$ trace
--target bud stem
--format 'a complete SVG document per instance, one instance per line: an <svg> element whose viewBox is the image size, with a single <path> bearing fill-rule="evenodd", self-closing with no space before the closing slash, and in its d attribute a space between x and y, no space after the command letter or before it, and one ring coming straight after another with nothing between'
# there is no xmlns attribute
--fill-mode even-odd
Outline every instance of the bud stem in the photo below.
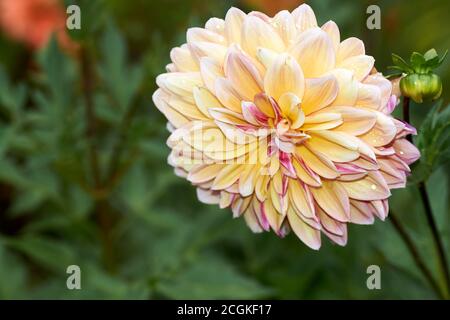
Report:
<svg viewBox="0 0 450 320"><path fill-rule="evenodd" d="M446 296L450 295L450 278L447 260L444 249L435 220L433 216L432 209L427 190L425 181L421 181L418 185L419 193L420 193L424 209L428 224L431 230L435 246L438 254L439 262L441 268L445 279ZM404 96L403 101L403 120L408 123L410 123L409 106L410 102L410 98ZM407 138L412 144L412 135L408 135Z"/></svg>
<svg viewBox="0 0 450 320"><path fill-rule="evenodd" d="M410 99L409 97L403 97L403 120L408 123L410 123L409 109ZM409 142L413 143L412 139L412 135L407 135L406 137Z"/></svg>

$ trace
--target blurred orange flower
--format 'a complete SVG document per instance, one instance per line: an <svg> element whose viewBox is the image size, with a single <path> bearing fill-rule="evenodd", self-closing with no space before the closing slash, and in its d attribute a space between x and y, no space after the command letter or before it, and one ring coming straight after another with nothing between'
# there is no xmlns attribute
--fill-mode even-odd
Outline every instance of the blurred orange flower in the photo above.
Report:
<svg viewBox="0 0 450 320"><path fill-rule="evenodd" d="M46 45L52 34L55 33L59 43L64 49L71 50L76 46L69 38L65 31L66 23L66 15L63 7L58 0L0 0L0 25L4 32L12 38L25 43L34 49L38 49Z"/></svg>
<svg viewBox="0 0 450 320"><path fill-rule="evenodd" d="M276 0L278 1L270 0L243 0L246 4L254 7L257 9L262 11L269 15L274 15L278 12L282 10L291 10L297 7L306 1L300 0Z"/></svg>

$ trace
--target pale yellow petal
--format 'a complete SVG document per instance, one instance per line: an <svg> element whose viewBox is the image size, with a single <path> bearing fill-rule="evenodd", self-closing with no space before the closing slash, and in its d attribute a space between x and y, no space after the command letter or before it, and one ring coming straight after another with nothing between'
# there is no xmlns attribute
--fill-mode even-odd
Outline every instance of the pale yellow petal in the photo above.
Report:
<svg viewBox="0 0 450 320"><path fill-rule="evenodd" d="M174 95L170 95L167 100L167 102L170 106L181 114L189 118L189 119L198 120L205 120L211 117L207 114L205 115L199 107L194 103L187 102L179 97ZM195 92L195 87L194 90Z"/></svg>
<svg viewBox="0 0 450 320"><path fill-rule="evenodd" d="M200 202L207 204L218 204L220 200L219 194L214 192L213 191L200 188L197 188L197 196Z"/></svg>
<svg viewBox="0 0 450 320"><path fill-rule="evenodd" d="M190 50L193 57L200 61L202 57L208 57L212 59L219 64L223 64L225 57L227 53L227 47L223 45L207 42L195 42L187 44Z"/></svg>
<svg viewBox="0 0 450 320"><path fill-rule="evenodd" d="M192 27L194 28L189 28L187 31L186 40L187 38L187 43L200 42L210 42L219 44L224 45L226 45L226 38L221 35L215 32L213 32L209 30L197 27Z"/></svg>
<svg viewBox="0 0 450 320"><path fill-rule="evenodd" d="M195 87L193 92L196 105L206 118L211 118L209 111L210 108L221 108L222 106L215 96L207 89L203 87Z"/></svg>
<svg viewBox="0 0 450 320"><path fill-rule="evenodd" d="M342 61L337 64L337 68L342 68L347 69L353 71L355 78L359 81L361 81L368 76L372 69L375 61L373 57L365 55L360 55L348 58Z"/></svg>
<svg viewBox="0 0 450 320"><path fill-rule="evenodd" d="M245 169L242 172L239 179L239 190L240 194L244 197L249 196L253 194L256 182L256 175L258 168L258 166L254 165L244 165Z"/></svg>
<svg viewBox="0 0 450 320"><path fill-rule="evenodd" d="M343 186L347 193L349 197L353 199L365 201L382 200L388 198L391 194L387 185L382 176L379 172L370 172L366 177L360 180L347 182L338 182Z"/></svg>
<svg viewBox="0 0 450 320"><path fill-rule="evenodd" d="M330 111L338 112L341 114L343 122L340 126L335 129L336 130L344 132L353 136L358 136L363 134L367 132L372 129L375 124L377 120L377 115L373 112L369 110L362 109L351 107L331 107Z"/></svg>
<svg viewBox="0 0 450 320"><path fill-rule="evenodd" d="M302 70L294 58L286 54L280 54L275 60L266 73L264 80L264 89L267 94L277 100L285 93L291 92L301 99L303 96L305 84Z"/></svg>
<svg viewBox="0 0 450 320"><path fill-rule="evenodd" d="M348 196L345 189L337 182L333 181L323 181L322 186L318 188L310 188L315 200L322 209L331 217L336 220L341 222L345 222L349 221L350 215L350 205Z"/></svg>
<svg viewBox="0 0 450 320"><path fill-rule="evenodd" d="M353 199L350 203L350 220L352 223L364 225L368 225L373 224L374 220L375 220L370 208L369 203L369 202L358 201Z"/></svg>
<svg viewBox="0 0 450 320"><path fill-rule="evenodd" d="M225 75L230 81L234 89L244 100L253 101L254 96L262 91L263 83L262 79L257 69L249 58L242 53L232 49L228 55L225 67Z"/></svg>
<svg viewBox="0 0 450 320"><path fill-rule="evenodd" d="M213 164L209 165L200 165L194 168L189 173L187 179L191 182L195 184L203 183L214 179L220 171L224 168L225 164Z"/></svg>
<svg viewBox="0 0 450 320"><path fill-rule="evenodd" d="M379 73L375 73L377 74L372 74L367 77L364 81L365 84L368 84L373 85L379 88L381 95L381 108L385 107L388 102L391 95L392 93L393 95L392 88L392 83L381 74Z"/></svg>
<svg viewBox="0 0 450 320"><path fill-rule="evenodd" d="M336 77L338 84L339 90L337 95L334 101L333 101L332 105L337 106L353 106L357 100L358 90L358 83L354 77L352 72L348 70L340 68L341 69L336 69L330 72L330 73Z"/></svg>
<svg viewBox="0 0 450 320"><path fill-rule="evenodd" d="M376 122L372 129L363 135L362 134L361 139L371 146L378 147L384 146L390 143L394 139L397 132L397 129L391 117L389 117L380 112L375 111L377 117Z"/></svg>
<svg viewBox="0 0 450 320"><path fill-rule="evenodd" d="M273 63L279 54L276 52L269 49L263 48L261 48L261 47L257 49L257 53L256 54L257 58L266 69L268 69Z"/></svg>
<svg viewBox="0 0 450 320"><path fill-rule="evenodd" d="M321 245L321 234L319 230L313 228L307 224L296 214L292 208L289 208L287 212L287 217L291 228L298 238L303 242L309 247L315 250L319 249Z"/></svg>
<svg viewBox="0 0 450 320"><path fill-rule="evenodd" d="M301 213L305 218L314 219L315 217L315 212L313 200L308 188L302 184L299 180L295 179L290 179L288 191L289 191L289 197L291 202L295 207L297 211Z"/></svg>
<svg viewBox="0 0 450 320"><path fill-rule="evenodd" d="M197 86L201 86L203 83L199 72L189 72L183 73L177 72L175 73L170 73L162 74L157 77L156 81L159 87L164 89L174 94L179 96L189 102L195 102L193 96L193 88Z"/></svg>
<svg viewBox="0 0 450 320"><path fill-rule="evenodd" d="M247 123L243 116L239 113L223 108L209 108L209 113L215 120L234 125L246 125Z"/></svg>
<svg viewBox="0 0 450 320"><path fill-rule="evenodd" d="M227 165L219 172L215 178L212 186L212 190L220 190L225 189L230 186L234 183L239 179L239 177L244 169L244 166L243 166L239 164L231 164Z"/></svg>
<svg viewBox="0 0 450 320"><path fill-rule="evenodd" d="M221 65L212 59L208 57L204 57L200 59L200 70L203 81L206 86L212 93L216 94L216 80L221 77L224 77L223 69Z"/></svg>
<svg viewBox="0 0 450 320"><path fill-rule="evenodd" d="M381 110L381 92L378 86L369 84L360 83L358 87L358 97L356 103L357 106L377 110Z"/></svg>
<svg viewBox="0 0 450 320"><path fill-rule="evenodd" d="M280 36L283 40L286 46L288 46L291 44L297 33L297 30L294 19L290 12L286 10L284 10L277 13L273 19L272 23Z"/></svg>
<svg viewBox="0 0 450 320"><path fill-rule="evenodd" d="M227 13L225 19L225 34L229 45L234 43L241 44L241 40L242 28L244 20L246 16L244 12L239 9L232 7Z"/></svg>
<svg viewBox="0 0 450 320"><path fill-rule="evenodd" d="M322 208L318 206L316 211L319 218L322 226L323 227L322 232L328 231L328 232L337 236L343 236L346 232L346 228L345 230L346 223L340 222L328 215Z"/></svg>
<svg viewBox="0 0 450 320"><path fill-rule="evenodd" d="M316 153L318 152L322 154L329 159L334 162L347 162L355 160L359 157L359 152L355 150L351 150L324 138L314 135L314 133L311 133L311 138L305 144L309 149Z"/></svg>
<svg viewBox="0 0 450 320"><path fill-rule="evenodd" d="M245 212L243 215L245 221L249 228L255 233L260 233L264 231L261 226L255 213L252 206L250 206Z"/></svg>
<svg viewBox="0 0 450 320"><path fill-rule="evenodd" d="M167 103L162 97L164 94L162 90L158 89L153 95L152 97L153 101L156 106L164 115L172 125L176 128L178 128L186 124L190 121L189 119L173 109Z"/></svg>
<svg viewBox="0 0 450 320"><path fill-rule="evenodd" d="M297 28L298 32L302 32L308 29L312 28L317 27L317 21L314 12L310 6L306 4L302 4L292 12L292 15L294 19L295 24Z"/></svg>
<svg viewBox="0 0 450 320"><path fill-rule="evenodd" d="M237 112L241 112L241 98L238 93L234 89L229 79L219 77L215 83L215 92L216 96L223 106L233 111Z"/></svg>
<svg viewBox="0 0 450 320"><path fill-rule="evenodd" d="M302 165L298 160L294 158L292 161L292 163L296 172L298 178L308 185L311 186L315 187L319 187L321 184L321 180L319 176L314 172L310 169L305 166L307 165Z"/></svg>
<svg viewBox="0 0 450 320"><path fill-rule="evenodd" d="M225 34L225 21L222 19L216 18L215 17L208 19L208 20L205 24L205 28L210 31L218 33L220 35L224 36Z"/></svg>
<svg viewBox="0 0 450 320"><path fill-rule="evenodd" d="M333 44L327 33L320 29L310 29L299 36L294 45L289 50L290 54L297 60L301 67L306 78L319 77L331 70L335 67L335 56Z"/></svg>
<svg viewBox="0 0 450 320"><path fill-rule="evenodd" d="M330 20L323 25L322 25L321 29L325 31L333 42L333 46L335 53L339 51L338 50L340 43L340 32L338 27L336 23L335 22Z"/></svg>
<svg viewBox="0 0 450 320"><path fill-rule="evenodd" d="M330 74L319 78L314 78L306 79L305 86L305 93L303 97L302 105L301 105L303 112L307 115L314 112L319 110L327 106L333 102L336 98L339 91L338 83L334 75Z"/></svg>
<svg viewBox="0 0 450 320"><path fill-rule="evenodd" d="M244 21L242 32L242 46L246 52L250 54L252 57L256 57L257 50L259 47L263 47L272 50L276 52L280 52L284 50L285 46L283 41L274 28L268 23L257 17L253 16L247 16Z"/></svg>
<svg viewBox="0 0 450 320"><path fill-rule="evenodd" d="M322 177L328 179L336 179L339 175L336 168L332 162L321 154L311 152L309 149L302 145L296 147L295 154L302 159L309 168Z"/></svg>
<svg viewBox="0 0 450 320"><path fill-rule="evenodd" d="M349 58L360 55L364 55L365 53L364 43L359 39L354 37L353 37L346 39L340 43L337 53L336 60L338 63L343 61Z"/></svg>
<svg viewBox="0 0 450 320"><path fill-rule="evenodd" d="M194 72L199 70L199 66L197 61L193 58L190 51L185 44L184 46L173 48L170 53L170 56L172 61L178 70L182 72Z"/></svg>

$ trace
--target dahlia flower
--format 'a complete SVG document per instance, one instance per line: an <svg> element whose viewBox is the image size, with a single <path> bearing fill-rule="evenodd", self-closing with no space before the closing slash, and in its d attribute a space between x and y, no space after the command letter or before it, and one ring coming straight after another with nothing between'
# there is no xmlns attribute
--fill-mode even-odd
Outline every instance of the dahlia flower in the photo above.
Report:
<svg viewBox="0 0 450 320"><path fill-rule="evenodd" d="M3 29L10 37L23 42L36 50L46 45L52 33L56 33L59 43L66 49L70 50L74 49L75 44L71 41L66 32L66 16L65 11L59 0L0 0L0 25Z"/></svg>
<svg viewBox="0 0 450 320"><path fill-rule="evenodd" d="M305 244L314 249L320 248L322 233L340 246L347 243L347 223L372 224L376 216L383 221L388 214L388 199L393 188L404 187L411 163L418 159L420 153L404 136L416 133L411 126L393 118L391 113L398 102L390 82L374 69L374 58L366 55L363 41L353 37L342 40L337 26L332 20L319 27L312 9L304 3L292 12L282 11L272 17L259 12L245 13L235 8L229 9L224 20L216 18L209 19L204 28L192 28L187 31L187 43L171 50L171 62L167 67L168 72L157 76L158 89L153 96L154 103L168 120L170 153L169 162L180 176L184 177L196 187L199 200L208 204L217 204L222 208L230 207L234 217L242 216L253 232L272 231L282 237L292 230Z"/></svg>

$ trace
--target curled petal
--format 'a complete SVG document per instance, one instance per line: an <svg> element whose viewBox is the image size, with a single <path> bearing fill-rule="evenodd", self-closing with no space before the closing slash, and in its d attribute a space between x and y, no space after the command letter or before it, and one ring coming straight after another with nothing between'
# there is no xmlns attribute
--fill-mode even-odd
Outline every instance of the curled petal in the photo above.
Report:
<svg viewBox="0 0 450 320"><path fill-rule="evenodd" d="M350 205L348 196L344 188L337 182L332 182L324 181L321 187L317 188L310 188L315 200L322 209L331 217L336 220L341 222L345 222L349 221L350 217Z"/></svg>
<svg viewBox="0 0 450 320"><path fill-rule="evenodd" d="M341 42L339 45L336 58L337 63L339 63L349 58L365 54L365 49L364 44L361 40L357 38L351 37Z"/></svg>
<svg viewBox="0 0 450 320"><path fill-rule="evenodd" d="M192 56L190 51L185 44L184 46L174 48L171 50L170 55L172 61L176 67L176 69L182 72L194 72L199 70L199 66L197 62Z"/></svg>
<svg viewBox="0 0 450 320"><path fill-rule="evenodd" d="M200 201L206 204L218 204L220 200L219 193L213 192L210 190L199 188L197 188L197 196Z"/></svg>
<svg viewBox="0 0 450 320"><path fill-rule="evenodd" d="M410 164L414 162L420 158L420 153L416 146L405 139L398 139L394 142L393 146L397 155L404 161L409 165Z"/></svg>
<svg viewBox="0 0 450 320"><path fill-rule="evenodd" d="M195 27L193 28L188 29L186 38L188 43L199 42L210 42L219 44L224 45L226 45L226 39L221 35L215 32L206 29Z"/></svg>
<svg viewBox="0 0 450 320"><path fill-rule="evenodd" d="M331 105L338 106L353 106L356 102L358 94L358 83L354 77L352 72L346 69L339 68L329 72L336 77L338 83L339 91L335 99Z"/></svg>
<svg viewBox="0 0 450 320"><path fill-rule="evenodd" d="M224 35L225 27L225 22L223 19L215 18L210 18L205 24L205 28L210 31L218 34L223 36Z"/></svg>
<svg viewBox="0 0 450 320"><path fill-rule="evenodd" d="M372 69L374 65L374 58L370 56L362 55L352 57L348 58L338 63L336 67L347 69L353 71L356 79L360 81L364 79L369 74Z"/></svg>
<svg viewBox="0 0 450 320"><path fill-rule="evenodd" d="M367 176L362 179L356 181L344 182L340 182L346 191L349 197L356 200L367 201L382 200L388 198L391 194L388 186L383 178L380 173L376 172L370 172Z"/></svg>
<svg viewBox="0 0 450 320"><path fill-rule="evenodd" d="M396 135L397 131L395 124L390 117L387 116L380 112L376 112L377 118L376 122L374 126L370 131L360 137L368 144L375 147L385 146L393 140Z"/></svg>

